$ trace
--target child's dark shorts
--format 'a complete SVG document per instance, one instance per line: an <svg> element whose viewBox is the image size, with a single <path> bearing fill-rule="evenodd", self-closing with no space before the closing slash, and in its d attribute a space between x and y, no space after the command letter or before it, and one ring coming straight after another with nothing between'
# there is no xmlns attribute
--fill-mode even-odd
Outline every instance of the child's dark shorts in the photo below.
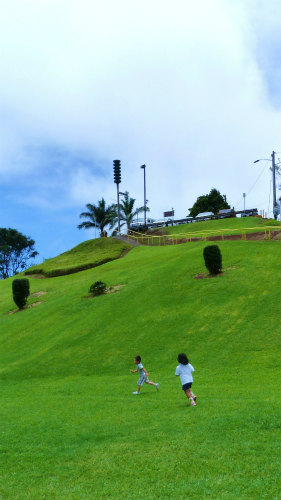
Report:
<svg viewBox="0 0 281 500"><path fill-rule="evenodd" d="M182 390L186 391L187 390L191 389L192 385L192 382L188 383L182 385Z"/></svg>

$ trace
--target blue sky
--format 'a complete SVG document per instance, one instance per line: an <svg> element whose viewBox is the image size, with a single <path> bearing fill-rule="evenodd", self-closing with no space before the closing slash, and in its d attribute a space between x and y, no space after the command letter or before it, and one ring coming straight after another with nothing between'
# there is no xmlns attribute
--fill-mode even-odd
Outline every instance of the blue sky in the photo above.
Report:
<svg viewBox="0 0 281 500"><path fill-rule="evenodd" d="M256 158L269 158L272 150L280 152L281 67L280 62L281 39L279 23L281 12L280 2L275 0L206 0L144 1L140 3L108 0L103 1L11 0L1 2L0 137L0 227L13 227L34 239L39 253L38 261L54 256L93 236L95 231L78 231L79 216L88 202L95 203L103 196L108 203L115 203L116 191L112 176L112 161L118 157L122 163L122 191L128 190L139 206L143 204L143 173L139 167L145 162L147 166L147 195L152 217L161 218L164 211L174 208L176 217L184 217L198 196L215 187L225 194L232 207L243 209L243 192L247 192L246 205L272 214L272 205L270 163L252 163Z"/></svg>

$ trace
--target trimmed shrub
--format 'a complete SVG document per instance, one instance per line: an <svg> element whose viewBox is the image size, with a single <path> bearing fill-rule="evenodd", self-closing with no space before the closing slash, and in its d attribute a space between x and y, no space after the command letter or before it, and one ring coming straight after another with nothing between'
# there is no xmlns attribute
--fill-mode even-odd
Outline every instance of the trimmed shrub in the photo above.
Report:
<svg viewBox="0 0 281 500"><path fill-rule="evenodd" d="M204 248L203 253L205 264L210 274L218 274L221 272L222 268L222 256L219 247L216 245L209 245Z"/></svg>
<svg viewBox="0 0 281 500"><path fill-rule="evenodd" d="M106 285L104 282L100 281L96 281L96 282L92 284L89 290L89 293L93 294L95 296L100 295L105 293L106 289Z"/></svg>
<svg viewBox="0 0 281 500"><path fill-rule="evenodd" d="M21 309L26 305L27 299L30 293L29 282L30 281L26 278L24 279L14 279L12 283L13 299L17 306Z"/></svg>

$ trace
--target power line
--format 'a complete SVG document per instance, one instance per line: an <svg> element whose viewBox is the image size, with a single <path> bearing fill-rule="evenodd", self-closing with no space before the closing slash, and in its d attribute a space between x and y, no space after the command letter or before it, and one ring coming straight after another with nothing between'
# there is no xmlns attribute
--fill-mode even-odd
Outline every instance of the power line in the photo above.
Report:
<svg viewBox="0 0 281 500"><path fill-rule="evenodd" d="M246 198L249 194L253 189L264 172L267 166L267 164L265 164L265 165L260 173L256 179L254 183L251 187L246 194ZM242 202L242 199L235 205L236 209L239 208Z"/></svg>
<svg viewBox="0 0 281 500"><path fill-rule="evenodd" d="M270 180L269 196L268 206L267 215L269 215L270 211L269 213L269 209L271 198L271 191L272 185L271 187L272 183L272 180Z"/></svg>
<svg viewBox="0 0 281 500"><path fill-rule="evenodd" d="M254 183L250 189L246 194L247 197L252 190L258 181L265 170L267 166L266 163L262 171Z"/></svg>

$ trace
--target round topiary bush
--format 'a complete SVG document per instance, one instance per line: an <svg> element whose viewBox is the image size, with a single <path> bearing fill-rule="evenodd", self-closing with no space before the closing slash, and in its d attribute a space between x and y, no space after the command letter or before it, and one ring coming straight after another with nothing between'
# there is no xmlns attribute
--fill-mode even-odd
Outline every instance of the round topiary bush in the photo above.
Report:
<svg viewBox="0 0 281 500"><path fill-rule="evenodd" d="M221 272L222 268L222 256L219 247L216 245L209 245L204 248L203 253L205 264L210 274L218 274Z"/></svg>
<svg viewBox="0 0 281 500"><path fill-rule="evenodd" d="M91 285L89 291L89 293L93 294L95 296L100 295L105 293L106 289L106 285L104 282L100 281L97 281Z"/></svg>
<svg viewBox="0 0 281 500"><path fill-rule="evenodd" d="M26 305L26 302L30 292L29 284L29 280L26 278L24 279L14 279L12 283L13 299L17 306L21 309Z"/></svg>

